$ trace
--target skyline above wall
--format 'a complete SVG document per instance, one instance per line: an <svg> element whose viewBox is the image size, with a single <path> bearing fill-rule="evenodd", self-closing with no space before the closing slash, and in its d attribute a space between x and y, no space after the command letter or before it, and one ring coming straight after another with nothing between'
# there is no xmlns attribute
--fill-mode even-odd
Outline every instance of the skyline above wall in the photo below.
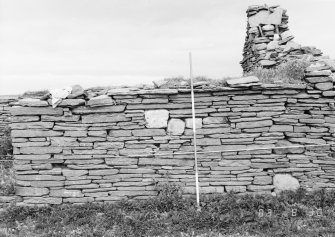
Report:
<svg viewBox="0 0 335 237"><path fill-rule="evenodd" d="M32 4L18 0L1 2L0 41L0 94L18 94L30 90L61 88L79 83L84 87L116 85L132 85L165 78L189 75L188 52L192 50L195 75L217 78L242 75L241 61L247 21L246 10L249 5L266 3L262 1L222 1L214 0L209 2L202 0L192 1L142 0L134 2L112 1L36 1ZM335 59L335 48L332 44L335 39L335 35L328 30L335 2L328 0L266 1L268 5L277 4L286 9L290 18L289 26L297 41L303 45L315 46L331 57Z"/></svg>

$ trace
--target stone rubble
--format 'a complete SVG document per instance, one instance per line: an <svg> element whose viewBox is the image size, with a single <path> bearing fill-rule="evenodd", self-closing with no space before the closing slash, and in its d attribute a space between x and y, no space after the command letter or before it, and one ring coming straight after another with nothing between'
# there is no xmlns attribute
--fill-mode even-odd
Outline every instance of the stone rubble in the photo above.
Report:
<svg viewBox="0 0 335 237"><path fill-rule="evenodd" d="M310 61L316 61L323 60L329 65L333 65L334 67L335 62L328 57L322 56L322 51L313 47L305 47L293 41L294 37L290 31L288 25L288 18L287 11L277 5L273 6L261 5L254 5L249 7L246 13L248 18L246 37L243 52L243 58L241 63L244 73L252 71L255 67L273 68L289 60L300 59L304 59Z"/></svg>

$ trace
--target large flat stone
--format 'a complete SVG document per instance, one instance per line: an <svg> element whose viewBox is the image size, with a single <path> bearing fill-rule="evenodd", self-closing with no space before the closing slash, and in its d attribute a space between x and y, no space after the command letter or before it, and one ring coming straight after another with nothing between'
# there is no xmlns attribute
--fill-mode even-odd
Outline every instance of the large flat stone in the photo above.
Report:
<svg viewBox="0 0 335 237"><path fill-rule="evenodd" d="M94 149L119 149L124 147L124 142L95 142L94 145Z"/></svg>
<svg viewBox="0 0 335 237"><path fill-rule="evenodd" d="M106 95L99 95L101 96L94 97L90 99L87 103L88 106L93 107L106 106L111 105L115 105L116 103L110 96Z"/></svg>
<svg viewBox="0 0 335 237"><path fill-rule="evenodd" d="M56 116L42 115L41 117L41 121L46 121L63 122L75 122L79 121L80 117L79 115L63 116Z"/></svg>
<svg viewBox="0 0 335 237"><path fill-rule="evenodd" d="M333 81L331 77L307 77L304 79L308 82L313 84L318 83L332 82Z"/></svg>
<svg viewBox="0 0 335 237"><path fill-rule="evenodd" d="M272 120L263 120L259 121L255 121L245 122L236 123L236 128L259 128L268 126L272 126L273 123Z"/></svg>
<svg viewBox="0 0 335 237"><path fill-rule="evenodd" d="M59 147L54 147L50 146L48 147L21 147L20 149L20 153L23 154L54 154L61 153L63 150L63 148Z"/></svg>
<svg viewBox="0 0 335 237"><path fill-rule="evenodd" d="M16 187L16 195L21 196L40 196L47 195L49 193L49 189L47 188L43 188L25 187Z"/></svg>
<svg viewBox="0 0 335 237"><path fill-rule="evenodd" d="M44 181L61 180L65 180L65 177L61 176L53 175L18 175L15 177L19 180L36 181Z"/></svg>
<svg viewBox="0 0 335 237"><path fill-rule="evenodd" d="M24 199L24 203L27 204L49 204L58 205L62 203L62 198L48 197L32 197L34 198L30 198Z"/></svg>
<svg viewBox="0 0 335 237"><path fill-rule="evenodd" d="M25 98L18 101L18 102L21 106L34 107L45 107L49 106L48 102L47 101L43 101L39 99L29 98Z"/></svg>
<svg viewBox="0 0 335 237"><path fill-rule="evenodd" d="M317 83L315 84L315 88L321 90L321 91L332 90L334 88L333 83L334 82L326 82L322 83Z"/></svg>
<svg viewBox="0 0 335 237"><path fill-rule="evenodd" d="M13 123L19 122L23 123L28 122L35 122L40 120L39 116L15 116L10 118L9 117L9 121L11 121Z"/></svg>
<svg viewBox="0 0 335 237"><path fill-rule="evenodd" d="M225 124L227 123L227 119L224 117L208 117L203 119L203 124Z"/></svg>
<svg viewBox="0 0 335 237"><path fill-rule="evenodd" d="M251 165L251 160L221 160L218 164L219 166L230 167L249 166Z"/></svg>
<svg viewBox="0 0 335 237"><path fill-rule="evenodd" d="M57 190L50 190L49 196L54 197L73 198L79 198L84 196L80 190L71 190L63 189L59 189Z"/></svg>
<svg viewBox="0 0 335 237"><path fill-rule="evenodd" d="M82 118L82 122L85 123L108 123L121 122L130 121L131 119L126 117L125 114L100 114L102 115L97 114L94 114L90 115L83 115Z"/></svg>
<svg viewBox="0 0 335 237"><path fill-rule="evenodd" d="M253 184L260 185L268 185L272 184L272 177L270 176L255 176L253 182Z"/></svg>
<svg viewBox="0 0 335 237"><path fill-rule="evenodd" d="M79 146L79 143L78 143L76 138L68 137L52 137L50 138L51 144L52 146L57 147L72 147Z"/></svg>
<svg viewBox="0 0 335 237"><path fill-rule="evenodd" d="M39 137L49 137L62 136L63 134L63 132L47 130L46 131L38 130L12 130L11 132L11 136L14 137L26 137L30 138Z"/></svg>
<svg viewBox="0 0 335 237"><path fill-rule="evenodd" d="M131 158L121 157L119 158L106 158L106 164L109 165L113 165L111 166L116 165L114 166L123 165L121 166L128 165L137 165L138 161L138 158Z"/></svg>
<svg viewBox="0 0 335 237"><path fill-rule="evenodd" d="M13 147L36 147L49 146L50 144L50 142L48 141L45 141L41 142L22 142L18 143L12 142Z"/></svg>
<svg viewBox="0 0 335 237"><path fill-rule="evenodd" d="M9 109L9 110L11 114L16 116L29 115L63 115L63 109L59 108L43 107L13 107Z"/></svg>
<svg viewBox="0 0 335 237"><path fill-rule="evenodd" d="M186 118L185 120L186 124L186 128L193 128L193 119L191 118ZM195 126L197 129L202 128L202 118L195 118Z"/></svg>
<svg viewBox="0 0 335 237"><path fill-rule="evenodd" d="M231 79L226 81L228 85L236 85L240 84L255 83L259 82L259 79L255 76L247 76L249 77L244 77L235 79Z"/></svg>
<svg viewBox="0 0 335 237"><path fill-rule="evenodd" d="M62 172L63 176L82 176L88 174L88 171L86 170L80 170L66 169L62 169Z"/></svg>
<svg viewBox="0 0 335 237"><path fill-rule="evenodd" d="M51 158L51 155L49 154L46 154L42 155L14 155L14 159L17 160L46 160Z"/></svg>
<svg viewBox="0 0 335 237"><path fill-rule="evenodd" d="M169 166L194 166L194 162L193 160L179 159L171 159L153 158L139 158L139 165L150 165Z"/></svg>
<svg viewBox="0 0 335 237"><path fill-rule="evenodd" d="M94 200L94 198L92 197L82 197L80 198L64 198L63 201L65 203L82 203L93 202Z"/></svg>
<svg viewBox="0 0 335 237"><path fill-rule="evenodd" d="M196 140L197 145L202 146L210 146L221 145L220 139L218 138L201 138ZM194 140L192 138L192 145Z"/></svg>
<svg viewBox="0 0 335 237"><path fill-rule="evenodd" d="M13 130L18 129L51 129L54 125L54 123L52 122L27 122L23 123L14 123L10 124L10 128Z"/></svg>
<svg viewBox="0 0 335 237"><path fill-rule="evenodd" d="M147 128L163 128L167 127L167 121L169 117L169 111L162 109L164 110L153 110L145 111L145 120L147 124L146 125Z"/></svg>
<svg viewBox="0 0 335 237"><path fill-rule="evenodd" d="M143 137L161 136L165 136L166 134L165 130L163 129L136 129L132 131L133 136L141 137L145 136Z"/></svg>
<svg viewBox="0 0 335 237"><path fill-rule="evenodd" d="M132 136L131 131L132 130L110 130L109 135L109 136L116 137L125 137Z"/></svg>
<svg viewBox="0 0 335 237"><path fill-rule="evenodd" d="M113 175L118 173L118 170L116 169L112 169L112 168L110 169L94 170L89 170L89 174L90 176L93 175Z"/></svg>
<svg viewBox="0 0 335 237"><path fill-rule="evenodd" d="M113 113L122 112L124 111L126 106L124 105L117 105L113 106L104 106L91 108L89 107L81 106L72 110L73 114L88 114L105 113Z"/></svg>
<svg viewBox="0 0 335 237"><path fill-rule="evenodd" d="M83 99L65 99L57 106L62 107L73 107L81 105L84 105L85 104L85 100Z"/></svg>
<svg viewBox="0 0 335 237"><path fill-rule="evenodd" d="M23 186L40 187L38 188L46 187L44 188L55 187L63 187L64 185L64 181L31 181L17 180L17 185Z"/></svg>

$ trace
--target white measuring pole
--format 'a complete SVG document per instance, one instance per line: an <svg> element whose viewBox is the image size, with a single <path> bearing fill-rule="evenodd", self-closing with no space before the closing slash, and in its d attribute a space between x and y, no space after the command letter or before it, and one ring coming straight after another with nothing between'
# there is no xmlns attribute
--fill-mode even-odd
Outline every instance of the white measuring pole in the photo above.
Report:
<svg viewBox="0 0 335 237"><path fill-rule="evenodd" d="M189 55L190 71L191 93L192 107L193 132L193 134L194 140L193 138L194 150L195 168L195 174L196 192L197 210L200 211L199 185L198 176L197 154L196 133L196 129L195 112L194 90L193 89L193 78L192 59L192 55L190 51Z"/></svg>

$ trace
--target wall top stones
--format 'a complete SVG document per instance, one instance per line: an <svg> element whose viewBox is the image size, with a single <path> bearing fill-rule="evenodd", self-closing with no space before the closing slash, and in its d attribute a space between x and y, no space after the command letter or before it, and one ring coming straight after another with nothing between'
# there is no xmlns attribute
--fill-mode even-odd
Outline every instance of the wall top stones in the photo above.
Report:
<svg viewBox="0 0 335 237"><path fill-rule="evenodd" d="M191 90L190 87L183 86L180 88L167 88L139 87L110 88L90 89L84 90L82 87L82 92L78 93L74 88L79 87L79 85L72 86L72 91L62 98L58 98L57 102L53 104L55 100L52 92L45 95L40 98L27 98L11 100L10 105L15 109L11 109L13 115L58 115L62 113L62 110L55 108L74 108L72 114L90 114L95 112L100 113L122 112L124 109L124 104L128 104L128 109L132 109L137 110L143 107L147 108L152 106L152 109L168 109L179 105L170 105L164 96L171 96L181 94L189 94ZM268 89L296 89L301 90L306 88L307 84L261 84L257 77L251 76L228 80L226 83L227 86L214 86L207 82L200 83L194 86L194 92L199 93L214 92L227 94L245 89L257 90ZM142 95L142 99L137 98L136 95ZM100 108L103 106L108 106L110 107ZM53 109L46 107L53 106ZM184 108L182 103L180 106ZM28 109L27 107L33 107Z"/></svg>

